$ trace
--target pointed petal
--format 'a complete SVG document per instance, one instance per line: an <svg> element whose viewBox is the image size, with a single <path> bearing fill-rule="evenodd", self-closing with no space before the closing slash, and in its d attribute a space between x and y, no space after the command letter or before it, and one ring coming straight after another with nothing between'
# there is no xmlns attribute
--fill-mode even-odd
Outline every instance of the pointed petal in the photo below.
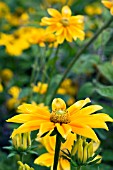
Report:
<svg viewBox="0 0 113 170"><path fill-rule="evenodd" d="M102 2L104 5L106 7L110 9L113 5L113 2L108 1L106 0L102 0Z"/></svg>
<svg viewBox="0 0 113 170"><path fill-rule="evenodd" d="M45 153L43 154L37 158L35 159L34 163L37 164L42 165L40 166L45 166L50 167L53 163L54 155L49 153Z"/></svg>
<svg viewBox="0 0 113 170"><path fill-rule="evenodd" d="M55 125L59 133L61 134L61 135L65 139L67 138L67 136L71 130L71 127L68 124L63 124L61 125L59 123L57 123ZM68 128L69 128L69 129ZM68 129L68 130L67 129Z"/></svg>
<svg viewBox="0 0 113 170"><path fill-rule="evenodd" d="M55 18L61 18L61 15L59 11L55 9L51 8L50 8L47 10L50 15Z"/></svg>
<svg viewBox="0 0 113 170"><path fill-rule="evenodd" d="M78 122L78 124L73 122L73 124L71 121L70 126L72 127L72 131L75 132L75 133L88 138L92 139L97 142L98 140L98 138L95 133L89 126L85 126L84 124L79 124Z"/></svg>
<svg viewBox="0 0 113 170"><path fill-rule="evenodd" d="M62 158L61 157L59 162L62 170L70 170L70 162L67 160Z"/></svg>
<svg viewBox="0 0 113 170"><path fill-rule="evenodd" d="M36 106L32 104L23 103L25 104L20 105L18 108L17 112L24 114L38 114L46 116L49 116L50 115L49 111L48 111L44 108L38 107L40 106Z"/></svg>
<svg viewBox="0 0 113 170"><path fill-rule="evenodd" d="M72 115L71 118L72 122L74 119L75 121L77 117L80 117L89 115L97 111L102 109L103 108L99 105L90 105L92 106L88 106L84 108L77 112L74 112L76 113Z"/></svg>
<svg viewBox="0 0 113 170"><path fill-rule="evenodd" d="M65 17L70 17L72 13L69 7L68 6L64 6L62 9L62 16Z"/></svg>
<svg viewBox="0 0 113 170"><path fill-rule="evenodd" d="M48 131L52 130L52 128L53 130L55 126L54 123L50 122L45 122L47 123L42 123L40 127L39 134L38 132L39 138L41 136Z"/></svg>
<svg viewBox="0 0 113 170"><path fill-rule="evenodd" d="M43 124L45 122L46 124L47 121L42 120L44 121L40 120L36 120L34 121L30 121L21 125L21 126L18 127L20 128L15 129L12 134L11 137L13 138L16 134L30 132L36 130L38 130L42 122Z"/></svg>
<svg viewBox="0 0 113 170"><path fill-rule="evenodd" d="M71 115L75 114L75 112L77 112L79 110L88 103L91 102L89 98L84 99L86 100L82 100L78 101L68 108L67 110L70 114Z"/></svg>
<svg viewBox="0 0 113 170"><path fill-rule="evenodd" d="M66 142L61 145L61 150L63 150L67 148L68 148L68 149L71 153L71 150L75 140L76 140L76 134L70 133L69 134L67 137L67 138Z"/></svg>
<svg viewBox="0 0 113 170"><path fill-rule="evenodd" d="M49 117L43 115L33 114L35 115L31 114L18 114L20 115L13 116L13 117L8 119L8 120L5 121L9 122L20 123L24 123L29 121L38 120L49 120Z"/></svg>

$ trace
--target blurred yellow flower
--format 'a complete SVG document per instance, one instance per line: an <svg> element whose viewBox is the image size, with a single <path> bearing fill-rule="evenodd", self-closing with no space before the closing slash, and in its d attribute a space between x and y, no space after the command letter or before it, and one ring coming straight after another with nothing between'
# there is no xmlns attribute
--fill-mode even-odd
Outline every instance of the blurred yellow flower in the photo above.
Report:
<svg viewBox="0 0 113 170"><path fill-rule="evenodd" d="M33 88L33 92L36 92L41 94L45 94L47 90L48 86L48 85L49 84L45 83L38 82L36 87L35 85Z"/></svg>
<svg viewBox="0 0 113 170"><path fill-rule="evenodd" d="M42 18L41 23L42 26L48 26L48 31L53 33L54 31L57 38L57 42L61 44L62 43L63 43L65 39L70 42L72 42L73 38L75 41L78 37L80 40L84 40L84 38L85 34L83 30L84 28L84 17L80 15L74 16L72 16L72 14L71 10L68 6L64 6L62 9L61 14L58 10L51 8L48 9L48 13L52 16L52 18L44 17Z"/></svg>
<svg viewBox="0 0 113 170"><path fill-rule="evenodd" d="M54 136L49 136L49 135L48 133L45 137L41 138L41 139L37 137L37 139L36 140L42 143L42 144L46 149L47 151L48 152L41 155L37 158L35 159L34 163L43 166L51 167L51 170L52 170L53 165L54 161L55 146L56 142L56 137ZM72 146L74 143L74 141L76 138L75 134L70 133L67 137L67 138L66 142L61 144L61 149L58 162L58 166L57 170L63 170L67 169L70 170L70 162L66 159L64 159L63 155L64 155L62 151L65 151L67 154L67 150L66 149L71 152Z"/></svg>
<svg viewBox="0 0 113 170"><path fill-rule="evenodd" d="M107 121L112 122L113 122L112 118L106 114L102 113L94 114L94 112L95 112L102 109L102 107L98 105L94 105L88 106L83 108L86 104L90 102L89 98L84 99L86 100L81 100L77 102L72 105L67 109L66 110L66 105L64 101L63 100L59 98L55 98L52 103L52 111L51 113L45 109L40 107L35 106L31 104L23 104L18 107L18 112L22 113L20 114L8 119L7 122L12 122L19 123L23 124L13 131L12 135L12 139L16 134L21 133L23 133L33 131L39 129L39 136L41 136L48 131L54 130L55 127L59 133L60 133L62 137L66 139L68 134L71 132L81 135L85 137L93 139L94 141L98 141L98 139L95 133L92 128L103 128L107 130L108 130L108 128L105 122Z"/></svg>
<svg viewBox="0 0 113 170"><path fill-rule="evenodd" d="M0 76L3 82L4 82L8 83L13 77L13 73L10 69L6 68L4 69L0 72Z"/></svg>
<svg viewBox="0 0 113 170"><path fill-rule="evenodd" d="M13 55L18 56L22 54L23 50L27 49L27 47L28 49L30 45L26 39L20 35L16 34L17 33L11 34L7 34L1 33L0 40L0 45L5 46L6 48L6 52L10 54L11 55Z"/></svg>
<svg viewBox="0 0 113 170"><path fill-rule="evenodd" d="M21 103L21 100L18 99L21 89L20 88L16 86L12 86L8 91L8 92L12 97L7 100L6 104L9 110L10 108L10 110L13 109Z"/></svg>
<svg viewBox="0 0 113 170"><path fill-rule="evenodd" d="M6 3L0 1L0 18L7 16L8 13L9 15L10 10Z"/></svg>
<svg viewBox="0 0 113 170"><path fill-rule="evenodd" d="M112 16L113 14L113 0L102 0L102 2L106 8L107 7L109 10L110 8L110 12Z"/></svg>
<svg viewBox="0 0 113 170"><path fill-rule="evenodd" d="M0 93L3 92L3 86L0 81Z"/></svg>
<svg viewBox="0 0 113 170"><path fill-rule="evenodd" d="M85 9L86 14L91 15L101 15L102 13L102 9L99 5L98 3L93 3L91 4L86 6Z"/></svg>

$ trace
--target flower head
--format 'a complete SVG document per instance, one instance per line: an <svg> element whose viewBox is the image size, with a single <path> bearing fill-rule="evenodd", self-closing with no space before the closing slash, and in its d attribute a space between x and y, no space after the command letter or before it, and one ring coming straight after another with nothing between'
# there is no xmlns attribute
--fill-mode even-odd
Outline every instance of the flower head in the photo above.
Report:
<svg viewBox="0 0 113 170"><path fill-rule="evenodd" d="M113 123L113 119L106 114L102 113L94 114L94 112L95 112L102 109L102 107L98 105L91 105L83 108L86 104L90 102L89 98L84 99L86 100L81 100L77 102L72 105L67 109L66 110L66 105L64 101L59 98L57 98L53 100L52 105L52 111L51 113L45 109L38 106L36 106L32 104L28 104L24 103L18 107L18 112L22 113L7 120L7 122L11 122L20 123L22 124L19 128L15 129L13 133L12 132L12 137L19 133L23 133L33 131L39 129L39 135L41 136L47 132L50 131L54 130L55 127L59 133L60 133L62 137L66 139L68 134L71 132L73 132L82 136L93 139L94 141L98 141L98 139L95 133L92 128L103 128L107 130L108 130L108 128L105 122L108 121Z"/></svg>
<svg viewBox="0 0 113 170"><path fill-rule="evenodd" d="M83 30L84 24L83 19L84 21L84 17L80 15L74 16L72 16L72 14L71 10L68 6L64 6L62 9L61 13L55 9L51 8L48 9L48 13L53 17L51 18L46 17L42 18L41 23L42 26L48 26L48 28L47 28L49 32L55 32L55 35L56 33L58 43L63 43L65 39L70 42L72 42L73 38L75 41L78 37L81 40L83 40L85 35Z"/></svg>
<svg viewBox="0 0 113 170"><path fill-rule="evenodd" d="M102 2L106 8L107 7L109 10L110 8L110 12L112 16L113 14L113 0L102 0Z"/></svg>
<svg viewBox="0 0 113 170"><path fill-rule="evenodd" d="M37 137L37 139L36 140L40 142L45 147L47 151L48 152L41 155L37 158L35 159L34 163L37 164L44 166L50 167L51 165L51 170L53 165L54 160L54 156L55 148L56 139L55 136L49 136L49 135L48 133L45 137L41 138L41 139ZM67 137L67 138L66 142L61 144L61 149L59 157L58 166L57 170L58 169L59 170L63 169L67 169L70 170L70 164L68 160L63 157L64 155L62 151L65 151L66 152L68 148L69 153L70 151L71 153L72 146L76 137L76 136L77 135L73 134L70 133Z"/></svg>

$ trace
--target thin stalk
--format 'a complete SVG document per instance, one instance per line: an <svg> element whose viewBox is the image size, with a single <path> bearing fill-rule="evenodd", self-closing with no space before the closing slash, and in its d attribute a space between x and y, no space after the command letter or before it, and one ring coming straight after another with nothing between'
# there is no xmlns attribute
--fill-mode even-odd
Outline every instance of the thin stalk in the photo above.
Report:
<svg viewBox="0 0 113 170"><path fill-rule="evenodd" d="M54 72L51 71L51 73L48 80L49 80L48 83L48 87L46 92L44 96L43 102L46 103L46 99L48 94L49 88L49 86L51 82L52 73ZM59 45L56 49L55 53L53 55L52 53L48 60L47 66L49 66L50 67L48 63L49 63L49 59L50 59L52 55L52 59L53 58L58 55L59 49L60 46ZM51 68L51 70L54 70L53 69L55 66L55 62L54 62Z"/></svg>
<svg viewBox="0 0 113 170"><path fill-rule="evenodd" d="M60 81L53 92L52 96L51 97L51 98L49 105L51 103L55 95L63 80L65 79L69 72L72 68L75 63L87 48L92 44L103 31L113 22L113 16L111 16L109 20L101 27L89 41L81 48L71 61L69 65L68 64L67 68L64 73Z"/></svg>
<svg viewBox="0 0 113 170"><path fill-rule="evenodd" d="M78 169L76 170L81 170L81 166L80 166L76 168Z"/></svg>
<svg viewBox="0 0 113 170"><path fill-rule="evenodd" d="M57 132L56 139L56 143L55 150L54 161L53 170L57 170L57 168L59 156L61 144L60 136Z"/></svg>

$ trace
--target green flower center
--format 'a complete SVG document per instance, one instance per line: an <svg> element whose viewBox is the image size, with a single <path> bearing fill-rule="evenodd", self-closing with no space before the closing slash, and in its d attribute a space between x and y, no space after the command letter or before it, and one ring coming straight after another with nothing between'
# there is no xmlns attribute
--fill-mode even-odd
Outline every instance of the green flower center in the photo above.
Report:
<svg viewBox="0 0 113 170"><path fill-rule="evenodd" d="M67 18L63 18L62 17L61 22L63 25L64 26L68 26L69 24L69 19Z"/></svg>

